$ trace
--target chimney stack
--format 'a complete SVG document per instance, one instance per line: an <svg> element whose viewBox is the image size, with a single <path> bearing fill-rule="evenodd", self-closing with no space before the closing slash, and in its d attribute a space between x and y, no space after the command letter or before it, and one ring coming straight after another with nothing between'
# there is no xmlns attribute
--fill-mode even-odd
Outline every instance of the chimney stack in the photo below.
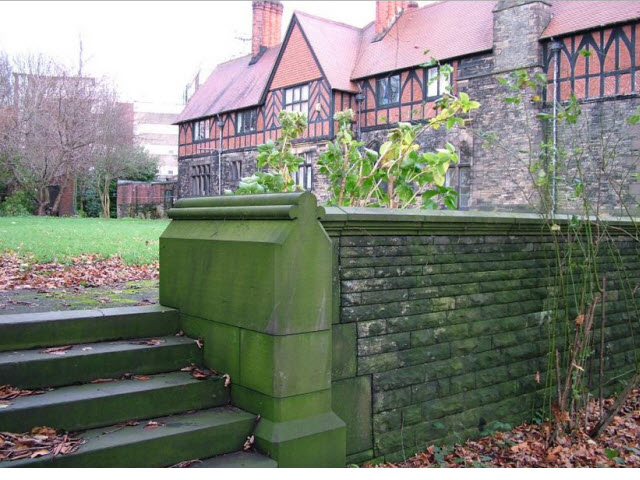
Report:
<svg viewBox="0 0 640 480"><path fill-rule="evenodd" d="M252 1L253 14L252 37L252 56L255 60L266 49L278 45L281 41L281 26L283 7L282 3L278 1Z"/></svg>
<svg viewBox="0 0 640 480"><path fill-rule="evenodd" d="M376 1L376 13L375 30L376 38L379 39L393 23L402 11L409 5L410 1L403 1L393 0L391 1Z"/></svg>

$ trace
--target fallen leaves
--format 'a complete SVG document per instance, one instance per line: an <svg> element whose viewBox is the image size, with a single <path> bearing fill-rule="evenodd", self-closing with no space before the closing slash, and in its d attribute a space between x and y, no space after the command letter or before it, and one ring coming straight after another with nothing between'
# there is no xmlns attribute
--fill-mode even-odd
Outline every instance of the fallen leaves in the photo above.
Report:
<svg viewBox="0 0 640 480"><path fill-rule="evenodd" d="M40 427L34 427L30 432L15 434L17 433L0 432L0 461L10 461L31 458L36 458L47 455L65 455L75 452L85 442L82 438L66 433L58 433L55 429L48 427L42 426Z"/></svg>
<svg viewBox="0 0 640 480"><path fill-rule="evenodd" d="M57 355L65 355L67 351L73 348L72 344L66 346L50 347L40 351L40 353L52 354Z"/></svg>
<svg viewBox="0 0 640 480"><path fill-rule="evenodd" d="M8 385L0 385L0 401L8 402L6 403L9 404L11 403L7 401L20 397L33 395L37 395L45 393L45 390L31 390L18 388L7 384Z"/></svg>
<svg viewBox="0 0 640 480"><path fill-rule="evenodd" d="M169 467L167 468L188 468L194 465L194 464L201 463L202 461L198 459L194 459L194 460L183 461Z"/></svg>
<svg viewBox="0 0 640 480"><path fill-rule="evenodd" d="M145 339L147 340L143 340L132 342L131 341L132 344L143 345L156 346L165 343L165 340L161 339Z"/></svg>
<svg viewBox="0 0 640 480"><path fill-rule="evenodd" d="M535 424L523 424L507 432L497 432L492 435L451 447L429 446L426 451L398 464L387 464L382 467L404 467L408 468L439 467L493 467L512 468L535 467L640 467L640 390L635 390L612 423L600 437L592 440L585 431L578 431L575 435L559 437L549 446L549 441L553 428L549 423ZM589 411L594 413L599 407L594 400L589 407ZM606 404L611 405L614 399L609 399ZM596 418L596 414L589 417Z"/></svg>
<svg viewBox="0 0 640 480"><path fill-rule="evenodd" d="M249 435L251 436L248 436L246 441L244 442L243 447L243 451L247 451L251 449L252 448L255 441L255 436L253 435Z"/></svg>
<svg viewBox="0 0 640 480"><path fill-rule="evenodd" d="M146 430L154 430L160 427L162 427L166 425L163 423L151 420L147 424L144 428Z"/></svg>
<svg viewBox="0 0 640 480"><path fill-rule="evenodd" d="M192 373L191 374L195 379L203 380L207 379L216 374L218 372L204 368L199 368L193 363L188 366L182 368L180 371Z"/></svg>
<svg viewBox="0 0 640 480"><path fill-rule="evenodd" d="M14 253L5 253L0 256L0 291L19 289L34 289L38 290L47 289L82 287L116 286L128 281L154 279L158 279L158 263L143 265L126 265L121 258L114 256L106 259L94 254L80 256L72 259L69 265L52 262L43 264L30 263ZM104 297L105 303L110 300Z"/></svg>

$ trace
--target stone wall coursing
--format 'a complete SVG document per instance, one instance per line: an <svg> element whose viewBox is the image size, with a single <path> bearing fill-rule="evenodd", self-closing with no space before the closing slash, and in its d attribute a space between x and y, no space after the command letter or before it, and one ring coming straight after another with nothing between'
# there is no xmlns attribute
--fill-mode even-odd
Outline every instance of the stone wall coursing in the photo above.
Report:
<svg viewBox="0 0 640 480"><path fill-rule="evenodd" d="M570 213L584 211L577 203L573 194L574 186L581 180L593 209L599 203L602 210L610 213L628 215L622 206L626 204L629 211L634 212L640 196L640 183L634 174L640 173L640 125L630 125L626 119L640 107L640 97L630 96L612 99L592 101L581 103L582 114L575 125L564 124L559 131L559 149L569 152L577 151L581 153L566 156L562 155L558 162L558 192L557 199L558 211Z"/></svg>
<svg viewBox="0 0 640 480"><path fill-rule="evenodd" d="M448 444L479 435L495 422L515 424L532 419L545 400L550 333L554 332L561 345L563 323L553 318L554 269L553 262L554 247L549 237L524 235L450 235L334 236L335 288L339 290L339 307L333 328L334 358L334 409L348 425L347 453L351 462L401 460L433 444ZM634 368L634 344L628 322L634 318L629 291L640 279L640 264L637 245L624 238L616 239L628 281L622 285L611 257L602 258L600 272L607 272L607 302L605 366L610 380L614 373ZM592 365L592 385L597 385L598 361ZM620 384L613 382L607 387L618 388ZM569 318L575 318L575 312L569 311Z"/></svg>

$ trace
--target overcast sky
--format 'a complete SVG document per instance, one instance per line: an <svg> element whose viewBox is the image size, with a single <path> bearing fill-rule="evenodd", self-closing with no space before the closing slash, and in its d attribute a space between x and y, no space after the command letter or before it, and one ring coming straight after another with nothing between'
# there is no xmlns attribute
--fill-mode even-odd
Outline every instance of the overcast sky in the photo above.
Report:
<svg viewBox="0 0 640 480"><path fill-rule="evenodd" d="M181 102L183 90L200 68L203 81L216 63L250 52L250 42L242 41L251 37L251 1L161 2L3 2L0 30L0 48L11 55L23 53L44 53L71 65L77 65L79 41L81 37L88 73L97 76L109 76L115 83L124 101ZM358 1L284 1L283 31L295 9L362 27L375 18L375 3Z"/></svg>

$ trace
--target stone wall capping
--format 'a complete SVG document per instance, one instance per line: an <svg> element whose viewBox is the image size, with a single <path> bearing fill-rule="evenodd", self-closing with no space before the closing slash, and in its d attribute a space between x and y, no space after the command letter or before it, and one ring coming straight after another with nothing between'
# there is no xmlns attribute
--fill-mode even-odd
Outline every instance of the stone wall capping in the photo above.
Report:
<svg viewBox="0 0 640 480"><path fill-rule="evenodd" d="M390 232L408 234L433 233L468 234L491 233L514 234L548 233L543 218L537 214L525 213L445 211L410 210L375 208L327 207L321 221L326 231L331 235L384 235ZM640 221L614 217L600 219L609 225L624 229L636 229ZM553 221L565 231L572 217L571 215L557 215Z"/></svg>

